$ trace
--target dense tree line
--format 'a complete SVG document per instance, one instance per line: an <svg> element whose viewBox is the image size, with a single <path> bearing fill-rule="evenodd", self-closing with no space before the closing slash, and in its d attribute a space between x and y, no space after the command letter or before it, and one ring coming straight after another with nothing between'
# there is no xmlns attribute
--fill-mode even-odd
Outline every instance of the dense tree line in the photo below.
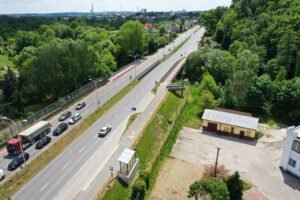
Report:
<svg viewBox="0 0 300 200"><path fill-rule="evenodd" d="M159 48L165 45L169 40L167 32L163 26L158 25L160 32L157 34L152 34L144 30L143 24L137 21L127 21L117 30L111 31L98 25L99 21L94 23L82 17L72 19L68 22L63 22L57 19L32 18L32 22L26 18L20 18L20 22L15 18L10 18L2 17L6 20L0 22L0 24L7 25L7 29L1 27L0 32L1 51L13 60L15 65L14 70L8 69L6 74L0 84L0 88L2 91L1 109L7 116L16 117L21 114L22 115L24 107L45 102L52 102L64 96L89 82L89 80L101 77L107 77L120 67L134 60L133 55L137 54L141 57L154 52ZM13 27L6 23L10 21L19 28ZM22 22L26 25L18 24Z"/></svg>
<svg viewBox="0 0 300 200"><path fill-rule="evenodd" d="M211 74L221 91L221 97L214 96L221 106L253 112L259 114L276 115L287 121L294 123L299 122L300 112L300 11L300 1L286 0L235 0L229 9L220 7L206 12L200 15L200 21L207 29L207 38L206 45L190 55L187 60L185 70L190 79L194 81L200 81L204 74Z"/></svg>

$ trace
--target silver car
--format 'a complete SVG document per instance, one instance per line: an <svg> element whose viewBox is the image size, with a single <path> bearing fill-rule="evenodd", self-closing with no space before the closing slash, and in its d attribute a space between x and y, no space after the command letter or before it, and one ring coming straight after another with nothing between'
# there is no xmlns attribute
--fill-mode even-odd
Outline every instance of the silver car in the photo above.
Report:
<svg viewBox="0 0 300 200"><path fill-rule="evenodd" d="M74 114L74 116L72 116L70 120L68 122L69 125L72 125L79 121L81 119L81 115L79 113L75 113L77 114Z"/></svg>
<svg viewBox="0 0 300 200"><path fill-rule="evenodd" d="M105 126L103 127L102 127L98 133L99 138L100 137L104 137L111 131L112 127L110 126Z"/></svg>

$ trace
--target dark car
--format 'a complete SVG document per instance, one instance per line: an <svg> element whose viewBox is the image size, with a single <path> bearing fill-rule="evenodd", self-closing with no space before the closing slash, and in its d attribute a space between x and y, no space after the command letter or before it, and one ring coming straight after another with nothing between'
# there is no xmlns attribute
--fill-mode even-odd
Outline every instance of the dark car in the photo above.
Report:
<svg viewBox="0 0 300 200"><path fill-rule="evenodd" d="M51 137L46 136L42 138L37 142L35 149L36 148L37 149L41 149L45 146L51 142Z"/></svg>
<svg viewBox="0 0 300 200"><path fill-rule="evenodd" d="M103 127L102 127L98 133L99 138L100 137L104 137L111 131L112 127L110 126L105 126Z"/></svg>
<svg viewBox="0 0 300 200"><path fill-rule="evenodd" d="M25 161L29 159L29 157L30 157L28 153L24 152L24 157L23 159L23 155L21 154L20 154L13 159L9 164L8 166L8 170L13 170L17 168L24 163L24 158L25 158Z"/></svg>
<svg viewBox="0 0 300 200"><path fill-rule="evenodd" d="M85 102L82 102L78 104L77 103L76 110L80 110L87 105L86 104Z"/></svg>
<svg viewBox="0 0 300 200"><path fill-rule="evenodd" d="M72 114L70 111L68 111L64 112L59 118L59 121L63 121L70 117Z"/></svg>
<svg viewBox="0 0 300 200"><path fill-rule="evenodd" d="M62 123L60 124L54 129L53 134L54 136L58 136L59 135L68 129L68 124L66 123Z"/></svg>

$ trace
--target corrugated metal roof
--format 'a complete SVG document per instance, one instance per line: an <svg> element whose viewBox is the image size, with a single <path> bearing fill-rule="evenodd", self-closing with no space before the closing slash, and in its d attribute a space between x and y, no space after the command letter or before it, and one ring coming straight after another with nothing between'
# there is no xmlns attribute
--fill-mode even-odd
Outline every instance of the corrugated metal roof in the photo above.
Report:
<svg viewBox="0 0 300 200"><path fill-rule="evenodd" d="M135 153L136 152L130 149L126 148L125 149L119 158L118 161L126 164L129 164L130 161L133 157Z"/></svg>
<svg viewBox="0 0 300 200"><path fill-rule="evenodd" d="M209 109L205 109L204 113L202 117L203 120L207 120L215 122L222 123L235 126L242 127L250 129L257 130L257 127L259 119L257 118L241 115L230 113L214 110Z"/></svg>

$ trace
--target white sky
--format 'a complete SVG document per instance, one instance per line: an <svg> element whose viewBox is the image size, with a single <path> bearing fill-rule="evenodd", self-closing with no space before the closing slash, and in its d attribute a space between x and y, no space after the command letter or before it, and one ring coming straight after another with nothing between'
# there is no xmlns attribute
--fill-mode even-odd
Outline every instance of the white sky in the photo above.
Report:
<svg viewBox="0 0 300 200"><path fill-rule="evenodd" d="M136 11L138 6L138 9L145 8L149 11L169 11L173 10L175 11L184 9L188 11L201 11L206 10L220 6L229 6L232 0L0 0L0 14L25 13L43 13L66 12L89 12L91 8L91 4L94 3L94 12L109 11Z"/></svg>

